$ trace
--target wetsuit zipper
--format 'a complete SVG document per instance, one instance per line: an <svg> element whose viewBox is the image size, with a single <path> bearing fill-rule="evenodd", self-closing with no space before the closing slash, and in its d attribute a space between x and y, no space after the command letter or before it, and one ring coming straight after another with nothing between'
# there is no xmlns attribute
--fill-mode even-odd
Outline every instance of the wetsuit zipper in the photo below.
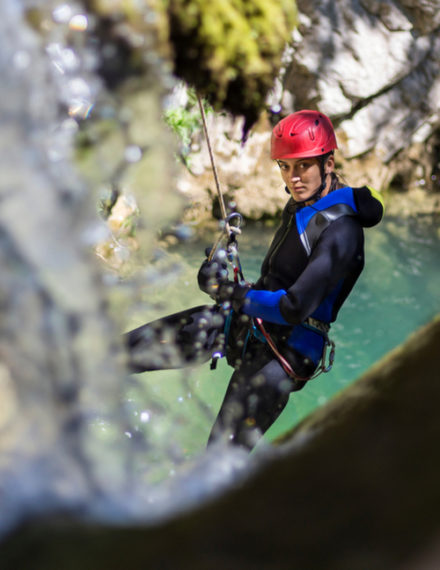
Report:
<svg viewBox="0 0 440 570"><path fill-rule="evenodd" d="M292 225L293 219L295 215L295 213L291 214L291 215L284 233L278 242L276 246L272 252L270 256L268 266L269 270L273 269L272 268L272 262L273 258L278 251L280 247L285 240L289 232Z"/></svg>

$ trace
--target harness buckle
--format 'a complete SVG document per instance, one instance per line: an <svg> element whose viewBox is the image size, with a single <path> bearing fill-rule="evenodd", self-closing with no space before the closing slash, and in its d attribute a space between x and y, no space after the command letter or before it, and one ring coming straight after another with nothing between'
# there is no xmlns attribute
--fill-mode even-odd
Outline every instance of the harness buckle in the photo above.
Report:
<svg viewBox="0 0 440 570"><path fill-rule="evenodd" d="M328 333L330 329L330 325L329 324L314 318L310 317L308 317L304 322L311 327L317 329L317 330L326 334Z"/></svg>

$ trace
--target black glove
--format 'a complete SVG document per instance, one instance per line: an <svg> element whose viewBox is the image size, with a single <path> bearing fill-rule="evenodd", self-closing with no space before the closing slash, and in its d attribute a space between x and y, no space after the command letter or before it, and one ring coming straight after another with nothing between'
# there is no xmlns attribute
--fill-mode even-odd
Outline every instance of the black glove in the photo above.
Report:
<svg viewBox="0 0 440 570"><path fill-rule="evenodd" d="M246 295L251 288L251 285L236 283L228 280L221 283L218 287L215 299L217 302L223 304L229 302L233 310L238 313L240 310L245 300Z"/></svg>
<svg viewBox="0 0 440 570"><path fill-rule="evenodd" d="M205 260L200 267L197 278L199 287L201 290L209 295L215 300L219 286L228 281L228 273L226 259L226 255L223 250L219 250L211 261Z"/></svg>
<svg viewBox="0 0 440 570"><path fill-rule="evenodd" d="M215 301L220 304L230 302L234 311L239 312L247 293L251 287L250 285L242 285L229 280L228 275L226 259L226 252L223 250L218 250L211 261L205 260L201 266L197 277L199 288L206 293ZM208 257L211 249L207 249L205 253Z"/></svg>

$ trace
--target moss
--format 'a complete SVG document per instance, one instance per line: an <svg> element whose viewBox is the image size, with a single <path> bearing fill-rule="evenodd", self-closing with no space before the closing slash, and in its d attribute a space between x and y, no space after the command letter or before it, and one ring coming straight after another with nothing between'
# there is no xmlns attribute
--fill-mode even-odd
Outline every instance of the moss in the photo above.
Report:
<svg viewBox="0 0 440 570"><path fill-rule="evenodd" d="M255 121L264 105L267 94L272 87L281 65L282 54L296 20L296 10L295 3L291 1L266 0L212 0L169 0L168 8L170 23L170 37L174 48L175 72L178 76L192 84L217 108L224 108L235 114L243 115L251 122Z"/></svg>
<svg viewBox="0 0 440 570"><path fill-rule="evenodd" d="M159 56L164 64L173 62L175 74L192 85L211 102L216 109L225 109L236 115L244 115L249 123L253 123L264 106L266 97L280 69L282 55L296 21L296 3L290 0L185 0L89 0L87 7L99 17L96 33L103 47L110 44L118 49L107 62L103 54L100 72L110 87L115 87L132 75L142 75L152 57Z"/></svg>

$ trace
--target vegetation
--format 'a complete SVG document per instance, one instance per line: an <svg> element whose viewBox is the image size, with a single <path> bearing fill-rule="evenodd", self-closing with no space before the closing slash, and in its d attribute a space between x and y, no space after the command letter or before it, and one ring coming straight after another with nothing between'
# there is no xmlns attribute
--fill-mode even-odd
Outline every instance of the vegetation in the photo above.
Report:
<svg viewBox="0 0 440 570"><path fill-rule="evenodd" d="M280 71L282 55L296 21L296 4L291 0L191 0L145 0L139 3L132 0L90 0L90 7L99 17L100 26L97 31L103 45L112 42L118 46L118 58L103 62L101 73L112 86L132 75L140 75L151 64L151 42L145 41L145 37L154 38L155 54L163 59L164 64L171 63L175 75L193 86L208 99L215 108L227 110L233 114L246 116L248 126L257 119L259 112L264 108L266 97ZM151 18L144 17L147 10L151 13Z"/></svg>
<svg viewBox="0 0 440 570"><path fill-rule="evenodd" d="M201 115L196 93L194 88L182 86L186 94L186 101L182 103L167 108L164 113L164 119L166 123L177 136L179 143L179 148L178 153L180 158L186 166L190 169L190 155L195 136L203 129ZM203 100L204 109L206 114L213 112L212 108L206 100Z"/></svg>
<svg viewBox="0 0 440 570"><path fill-rule="evenodd" d="M207 3L202 0L169 0L168 5L170 28L170 37L174 50L175 73L193 85L208 98L216 108L221 106L236 115L244 115L249 125L256 120L281 65L282 54L296 20L296 4L289 0L255 0L251 2L244 0L213 0Z"/></svg>

